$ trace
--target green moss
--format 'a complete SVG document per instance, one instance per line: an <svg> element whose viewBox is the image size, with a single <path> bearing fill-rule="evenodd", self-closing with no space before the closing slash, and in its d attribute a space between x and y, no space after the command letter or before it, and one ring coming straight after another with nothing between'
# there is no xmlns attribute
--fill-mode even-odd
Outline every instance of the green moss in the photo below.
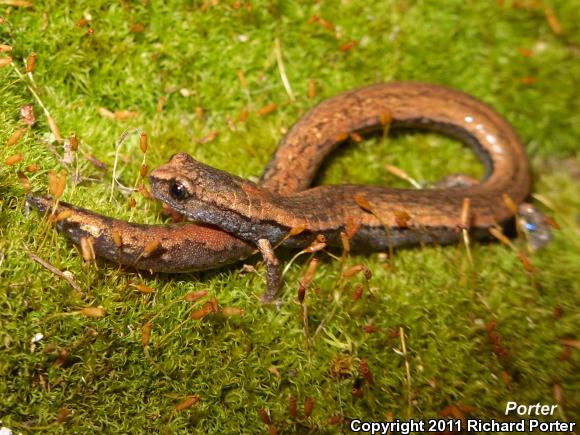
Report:
<svg viewBox="0 0 580 435"><path fill-rule="evenodd" d="M577 338L580 263L578 177L580 40L575 2L551 1L541 7L519 8L514 2L394 1L385 2L257 2L237 8L233 2L66 2L44 1L31 8L0 7L0 43L11 45L18 68L31 51L38 53L34 78L43 101L66 137L74 131L81 139L81 149L109 165L104 173L80 157L79 172L86 179L75 188L70 178L63 199L109 215L144 222L160 222L159 207L137 195L138 207L132 211L118 192L109 200L116 139L127 129L141 128L149 134L148 165L155 168L177 151L187 151L205 162L243 176L258 177L281 135L315 102L341 91L377 81L418 80L455 86L492 104L514 124L533 159L537 193L561 227L550 246L533 257L535 286L512 250L499 244L474 244L472 269L460 246L400 250L390 264L377 255L352 257L345 267L363 262L374 274L367 287L362 275L341 282L339 263L323 255L313 286L321 289L307 294L309 336L316 339L305 342L302 308L295 302L298 280L304 272L305 261L298 261L289 271L279 312L262 306L258 299L265 286L260 275L240 273L239 265L216 271L176 276L138 274L103 263L84 265L78 252L34 213L26 215L17 171L34 162L41 168L29 177L35 191L46 191L48 171L63 167L51 150L47 119L11 66L0 69L0 145L19 127L19 107L34 101L38 123L13 147L0 146L0 162L19 152L25 159L13 167L0 163L0 423L16 431L47 426L47 431L85 433L100 429L113 433L164 431L169 433L267 431L258 414L260 406L269 410L275 426L282 432L337 432L339 427L326 424L331 416L384 420L391 411L396 418L435 417L450 403L474 406L473 416L502 418L506 401L555 403L554 385L562 387L561 418L578 419L578 352L565 356L562 338ZM399 134L384 140L371 139L339 151L321 173L319 183L355 182L406 186L383 169L386 162L401 168L420 181L434 182L451 171L482 175L474 157L454 141L432 134ZM194 304L181 301L186 292L205 290L223 306L245 309L244 317L210 316L202 320L182 322L208 298ZM130 136L121 149L120 179L126 185L134 185L142 158L136 135ZM24 247L71 274L84 292L78 296L68 284L31 260ZM280 39L287 75L297 99L291 103L280 79L275 53L275 37ZM300 415L307 396L316 399L311 418L290 417L287 396L297 396ZM361 377L359 359L366 359L376 381L362 386L363 398L353 398L352 388ZM98 109L137 111L136 117L123 121L100 117ZM100 304L108 311L103 318L61 314ZM495 320L505 356L495 354L486 325ZM141 345L141 326L155 315L149 349ZM558 36L549 28L544 9L553 9L564 31ZM176 413L175 404L197 393L202 402ZM332 375L339 356L350 362L349 376ZM261 118L253 113L269 103L279 104L276 112ZM335 33L309 20L315 14L335 24ZM228 128L244 109L252 112L247 122ZM361 301L350 297L357 282L366 285ZM72 413L65 423L55 422L58 411L66 408ZM90 15L93 35L75 23ZM154 294L142 295L131 283L154 288ZM360 44L346 53L338 48L351 39ZM310 79L316 82L316 98L307 98ZM214 130L221 134L208 143L198 141ZM236 70L243 70L248 89L241 88ZM403 329L407 355L402 356L399 328ZM40 331L45 337L32 348L31 338ZM155 110L161 97L168 98L162 111ZM131 32L133 24L143 24L144 32ZM368 324L378 327L377 332L364 332ZM523 77L535 77L535 83L524 84ZM531 50L533 56L523 56L520 49Z"/></svg>

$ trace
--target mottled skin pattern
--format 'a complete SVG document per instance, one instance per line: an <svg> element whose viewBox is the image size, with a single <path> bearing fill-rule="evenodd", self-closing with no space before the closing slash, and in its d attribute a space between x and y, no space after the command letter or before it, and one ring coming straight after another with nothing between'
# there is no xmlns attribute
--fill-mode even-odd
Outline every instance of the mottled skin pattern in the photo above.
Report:
<svg viewBox="0 0 580 435"><path fill-rule="evenodd" d="M69 216L56 222L57 229L77 244L81 244L81 238L91 237L95 254L99 257L140 269L175 273L209 269L225 265L256 252L256 248L250 244L234 237L222 237L223 232L209 226L197 225L185 223L177 224L154 225L136 224L100 215L85 209L60 201L54 214L55 217L64 212ZM27 202L43 213L52 211L53 200L49 197L28 195ZM118 247L115 241L115 232L122 242ZM155 248L149 252L146 247Z"/></svg>
<svg viewBox="0 0 580 435"><path fill-rule="evenodd" d="M238 178L198 163L185 154L179 154L151 174L153 194L190 218L217 226L227 231L192 224L159 226L129 224L61 203L57 212L67 210L73 214L59 223L59 228L77 243L87 233L82 224L89 221L101 231L95 247L97 255L142 269L175 272L216 267L250 256L259 246L263 256L271 257L267 245L282 240L290 229L304 226L309 230L286 241L284 245L298 247L308 245L317 232L326 235L330 244L339 245L339 232L344 230L348 218L363 224L352 241L353 248L376 249L422 242L448 243L458 238L463 200L468 197L471 202L469 225L475 232L485 232L488 227L513 217L502 198L505 193L518 205L529 193L530 181L526 154L513 130L502 117L483 103L466 94L441 86L413 83L392 83L375 85L351 91L326 100L307 113L284 137L266 168L259 185ZM307 190L324 158L351 135L385 128L420 128L442 132L470 144L481 158L487 169L486 179L480 184L464 188L421 190L388 189L366 186L323 186ZM185 186L188 193L186 201L174 199L170 191L177 181ZM145 256L139 255L152 240L161 241L158 251ZM116 228L128 242L120 249L113 242L112 231ZM46 199L31 196L30 203L40 209L47 209ZM354 197L362 197L371 205L372 213L362 210ZM401 211L410 217L402 225L400 218ZM199 178L195 171L203 173L205 178ZM269 287L277 286L276 282L269 282Z"/></svg>

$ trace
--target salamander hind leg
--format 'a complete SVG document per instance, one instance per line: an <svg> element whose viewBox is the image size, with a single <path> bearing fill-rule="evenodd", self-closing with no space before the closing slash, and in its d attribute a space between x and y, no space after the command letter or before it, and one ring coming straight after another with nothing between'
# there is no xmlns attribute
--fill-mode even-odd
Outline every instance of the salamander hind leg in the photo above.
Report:
<svg viewBox="0 0 580 435"><path fill-rule="evenodd" d="M455 174L451 174L443 178L436 183L435 183L434 187L440 189L451 189L472 187L476 185L480 184L480 181L466 174L457 173Z"/></svg>

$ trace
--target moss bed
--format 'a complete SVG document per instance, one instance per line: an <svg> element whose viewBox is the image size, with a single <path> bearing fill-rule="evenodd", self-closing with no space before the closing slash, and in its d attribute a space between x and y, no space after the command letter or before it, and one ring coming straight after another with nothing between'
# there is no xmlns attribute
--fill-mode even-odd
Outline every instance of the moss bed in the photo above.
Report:
<svg viewBox="0 0 580 435"><path fill-rule="evenodd" d="M579 2L566 0L430 1L220 1L66 2L1 0L0 5L0 43L13 48L0 53L0 62L10 55L14 61L0 69L0 426L18 432L93 433L205 433L336 433L349 430L347 420L421 419L444 416L504 419L505 402L559 404L553 419L576 421L580 415L578 332L580 321L580 161L580 39ZM535 181L533 202L560 225L548 247L530 257L533 269L526 270L515 250L501 243L473 243L471 266L463 245L402 249L390 260L383 255L351 256L342 263L324 254L302 305L297 302L298 283L309 261L303 256L288 271L279 311L259 303L265 281L256 273L241 274L242 263L217 271L170 276L134 272L106 262L84 263L78 250L34 212L25 213L23 172L35 192L47 193L49 171L68 172L63 200L115 217L146 223L163 222L160 205L134 193L135 207L117 190L111 195L111 177L117 141L125 131L146 131L150 140L145 162L152 169L182 150L204 162L245 177L258 177L281 136L306 110L325 98L360 85L397 80L412 80L443 84L466 91L491 104L515 126L531 158ZM420 181L434 182L449 172L482 173L475 157L457 142L435 134L407 133L351 145L331 159L320 176L320 183L350 182L408 186L383 168L388 162ZM127 186L141 183L138 133L131 133L120 149L119 177ZM81 143L70 166L60 161L63 153L39 99L66 139L75 132ZM213 314L196 321L188 317L212 298L238 315ZM82 292L31 259L29 251L72 275ZM33 103L37 121L31 129L22 123L20 110ZM368 282L362 273L346 278L340 272L359 264L373 274ZM25 75L26 58L36 52L36 65L31 77ZM183 301L185 294L206 290L207 296L195 302ZM143 346L143 324L152 324L150 344ZM16 144L5 145L19 128L25 129ZM262 274L264 269L258 258L245 261ZM102 171L88 160L91 156L108 166ZM78 172L84 180L75 185L70 174ZM363 286L362 298L352 297L358 284ZM287 77L294 100L280 77Z"/></svg>

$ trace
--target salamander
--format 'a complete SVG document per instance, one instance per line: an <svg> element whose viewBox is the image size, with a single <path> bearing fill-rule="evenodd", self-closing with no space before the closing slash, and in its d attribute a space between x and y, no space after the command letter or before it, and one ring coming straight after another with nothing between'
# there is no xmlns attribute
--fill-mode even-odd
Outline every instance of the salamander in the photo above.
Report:
<svg viewBox="0 0 580 435"><path fill-rule="evenodd" d="M61 202L55 213L67 212L57 225L77 244L82 237L93 236L95 252L99 256L138 268L166 272L181 272L219 267L261 252L268 266L268 290L263 299L272 300L280 284L278 262L273 250L276 245L300 248L312 243L316 236L323 235L330 246L338 246L348 221L356 221L360 226L350 242L354 249L383 250L389 247L420 243L450 243L458 239L462 225L462 207L467 198L470 202L469 228L474 235L487 234L488 229L513 217L515 211L505 203L508 196L513 204L521 204L529 193L531 181L528 162L524 149L512 127L496 112L486 104L465 93L444 86L407 82L396 82L359 88L322 101L295 124L280 142L258 184L247 181L196 161L185 153L180 153L149 174L153 195L196 223L157 225L139 225L113 219ZM390 189L381 187L349 185L310 187L319 168L326 156L353 134L365 134L387 128L425 129L449 135L471 146L485 165L486 173L481 183L460 184L457 188L412 189ZM27 201L40 210L48 210L52 200L32 195ZM147 249L154 241L158 245L151 253Z"/></svg>

